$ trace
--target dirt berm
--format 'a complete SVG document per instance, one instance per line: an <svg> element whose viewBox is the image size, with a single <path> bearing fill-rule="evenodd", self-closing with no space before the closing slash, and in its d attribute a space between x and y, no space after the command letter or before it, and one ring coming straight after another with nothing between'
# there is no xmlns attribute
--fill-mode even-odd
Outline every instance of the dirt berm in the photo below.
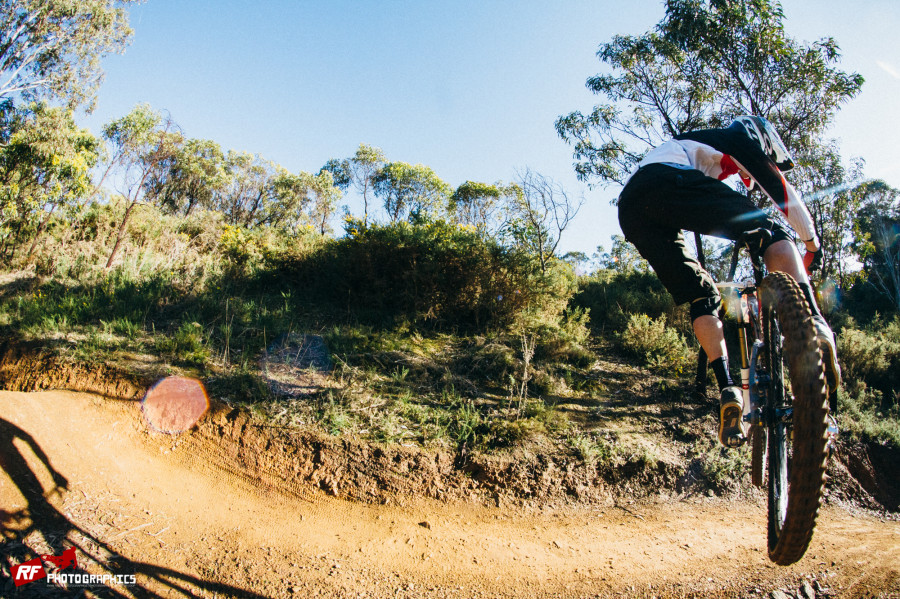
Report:
<svg viewBox="0 0 900 599"><path fill-rule="evenodd" d="M692 482L691 469L663 461L630 471L591 467L560 456L523 451L502 456L464 455L346 439L268 425L247 412L213 401L211 411L194 430L174 437L148 431L139 408L143 382L105 379L110 373L65 373L45 362L29 378L8 353L0 364L4 385L27 390L74 381L80 392L0 392L0 501L4 540L0 565L8 577L14 564L76 546L79 572L135 575L132 586L100 585L67 591L42 581L19 587L0 581L4 596L83 596L402 597L752 597L785 595L797 597L900 597L900 525L887 508L896 510L897 456L871 448L843 447L833 461L831 486L812 545L803 560L788 568L771 565L765 553L765 501L753 492L723 499Z"/></svg>

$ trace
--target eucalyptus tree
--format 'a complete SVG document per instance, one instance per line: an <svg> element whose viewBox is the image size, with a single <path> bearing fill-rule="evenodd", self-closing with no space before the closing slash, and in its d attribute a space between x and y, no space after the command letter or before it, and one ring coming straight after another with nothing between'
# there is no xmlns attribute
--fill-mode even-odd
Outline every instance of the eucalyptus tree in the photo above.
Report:
<svg viewBox="0 0 900 599"><path fill-rule="evenodd" d="M338 159L331 159L320 169L319 173L328 172L331 174L334 187L338 188L342 191L346 191L350 186L352 182L352 173L349 159L340 160Z"/></svg>
<svg viewBox="0 0 900 599"><path fill-rule="evenodd" d="M24 255L27 259L33 252L39 237L57 210L75 207L91 188L91 171L99 157L100 141L88 131L77 126L71 110L61 107L50 107L43 103L37 103L15 112L15 116L10 115L4 141L0 146L0 255L6 260L31 237L31 245Z"/></svg>
<svg viewBox="0 0 900 599"><path fill-rule="evenodd" d="M383 151L379 148L361 143L355 154L347 162L351 181L354 187L362 195L364 210L363 221L364 225L368 223L369 203L369 194L373 190L375 177L386 161Z"/></svg>
<svg viewBox="0 0 900 599"><path fill-rule="evenodd" d="M324 170L315 175L308 173L301 173L310 201L309 214L318 232L323 236L331 231L330 221L336 210L342 194L341 190L334 182L331 172Z"/></svg>
<svg viewBox="0 0 900 599"><path fill-rule="evenodd" d="M865 200L865 193L860 187L863 180L864 160L856 159L846 166L840 155L836 141L826 143L806 145L795 157L799 166L789 174L797 188L805 191L803 197L811 215L824 251L822 266L817 276L823 279L835 279L841 287L847 287L854 282L859 267L854 248L857 231L857 216Z"/></svg>
<svg viewBox="0 0 900 599"><path fill-rule="evenodd" d="M542 272L545 273L551 260L555 254L563 233L576 216L583 202L583 198L572 198L562 185L548 177L527 168L518 178L513 193L509 195L506 209L509 214L507 228L515 243L533 254L538 258Z"/></svg>
<svg viewBox="0 0 900 599"><path fill-rule="evenodd" d="M215 205L217 197L222 195L228 180L225 167L225 155L218 143L210 140L188 139L178 148L168 170L160 173L151 183L158 197L158 204L167 211L188 216L195 208L212 209Z"/></svg>
<svg viewBox="0 0 900 599"><path fill-rule="evenodd" d="M587 80L587 88L604 99L590 113L572 112L556 120L557 133L572 146L578 178L591 183L623 183L647 150L670 137L699 128L725 125L738 114L757 114L768 118L781 133L786 144L796 150L818 142L840 105L857 95L864 80L860 75L839 70L840 48L833 38L825 38L813 43L800 43L789 37L784 29L781 5L770 0L665 0L666 16L653 30L639 36L617 36L600 46L597 55L610 69Z"/></svg>
<svg viewBox="0 0 900 599"><path fill-rule="evenodd" d="M267 223L278 216L273 215L270 204L272 188L271 183L283 170L276 164L252 153L229 150L225 158L225 181L222 192L216 196L213 208L223 213L226 223L231 225L248 226Z"/></svg>
<svg viewBox="0 0 900 599"><path fill-rule="evenodd" d="M132 31L128 24L127 6L140 0L5 0L0 3L0 100L7 98L28 100L41 98L60 101L72 108L84 105L91 107L103 74L99 63L106 54L124 51L131 38Z"/></svg>
<svg viewBox="0 0 900 599"><path fill-rule="evenodd" d="M502 213L505 199L514 197L518 191L518 187L514 185L507 186L500 183L490 184L470 181L466 181L457 187L451 196L448 209L452 218L458 223L475 227L480 232L486 234L499 230L503 224Z"/></svg>
<svg viewBox="0 0 900 599"><path fill-rule="evenodd" d="M855 215L857 223L857 235L855 239L855 247L858 259L863 264L863 273L867 281L881 294L890 301L891 306L896 312L900 312L900 190L891 187L883 181L867 181L853 191L860 196L860 208Z"/></svg>
<svg viewBox="0 0 900 599"><path fill-rule="evenodd" d="M112 148L110 167L118 172L115 179L117 190L124 199L125 209L105 268L111 267L124 238L128 223L134 210L138 205L155 202L159 198L160 188L153 182L160 180L171 168L183 142L183 138L177 126L171 118L151 109L148 104L138 106L126 115L107 124L103 129L103 137Z"/></svg>
<svg viewBox="0 0 900 599"><path fill-rule="evenodd" d="M267 184L260 189L267 198L263 209L253 224L268 226L297 233L302 226L310 225L309 208L311 200L308 187L307 173L294 174L281 167L276 167L276 171L268 180Z"/></svg>
<svg viewBox="0 0 900 599"><path fill-rule="evenodd" d="M412 165L402 162L391 162L383 166L373 178L374 193L383 200L385 210L391 223L415 216L439 216L445 213L451 192L450 186L438 177L431 168L420 164Z"/></svg>

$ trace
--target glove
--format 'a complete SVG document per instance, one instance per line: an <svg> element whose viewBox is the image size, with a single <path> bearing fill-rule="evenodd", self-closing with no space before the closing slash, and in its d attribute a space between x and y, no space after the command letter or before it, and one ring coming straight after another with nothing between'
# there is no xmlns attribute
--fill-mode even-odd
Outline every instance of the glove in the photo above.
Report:
<svg viewBox="0 0 900 599"><path fill-rule="evenodd" d="M823 257L823 253L821 248L819 248L814 251L807 250L806 254L804 255L803 262L805 269L806 267L807 274L811 274L821 268Z"/></svg>

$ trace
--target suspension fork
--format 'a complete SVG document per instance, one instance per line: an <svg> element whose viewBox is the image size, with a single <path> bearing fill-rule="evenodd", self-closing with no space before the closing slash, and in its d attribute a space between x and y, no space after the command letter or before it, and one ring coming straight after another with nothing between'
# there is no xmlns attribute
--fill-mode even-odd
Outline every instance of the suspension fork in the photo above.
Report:
<svg viewBox="0 0 900 599"><path fill-rule="evenodd" d="M752 352L754 339L751 333L751 323L755 314L751 314L751 310L756 310L755 301L755 289L750 287L735 289L737 300L736 310L741 366L741 384L743 403L743 411L745 418L750 413L752 401L751 395L752 371L755 367Z"/></svg>

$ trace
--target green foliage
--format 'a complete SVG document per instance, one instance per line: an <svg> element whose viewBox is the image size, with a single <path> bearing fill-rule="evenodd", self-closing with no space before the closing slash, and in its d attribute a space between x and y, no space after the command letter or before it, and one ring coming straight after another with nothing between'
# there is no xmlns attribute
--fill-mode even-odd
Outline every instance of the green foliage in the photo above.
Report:
<svg viewBox="0 0 900 599"><path fill-rule="evenodd" d="M507 192L506 208L509 215L502 234L511 239L516 246L537 257L541 265L542 271L546 271L553 259L563 233L577 214L585 199L571 199L563 186L549 178L527 168L515 186L511 186Z"/></svg>
<svg viewBox="0 0 900 599"><path fill-rule="evenodd" d="M503 207L502 199L514 197L517 189L514 185L504 186L500 183L494 184L466 181L455 190L450 198L448 211L454 221L464 225L471 225L483 233L487 233L498 228L500 221L498 213Z"/></svg>
<svg viewBox="0 0 900 599"><path fill-rule="evenodd" d="M860 277L865 283L886 300L891 311L900 313L900 190L892 188L882 181L870 181L854 190L854 195L860 196L860 209L853 213L855 224L852 246L856 254L856 258L864 265Z"/></svg>
<svg viewBox="0 0 900 599"><path fill-rule="evenodd" d="M171 334L162 336L157 338L155 346L160 353L168 358L178 362L185 362L203 365L210 353L206 345L206 338L202 326L197 322L183 322L180 327Z"/></svg>
<svg viewBox="0 0 900 599"><path fill-rule="evenodd" d="M360 144L354 156L348 160L349 172L353 185L362 196L364 209L363 224L369 224L369 207L370 195L373 191L374 179L386 161L383 151L379 148L364 144Z"/></svg>
<svg viewBox="0 0 900 599"><path fill-rule="evenodd" d="M649 264L639 253L635 247L622 236L618 235L612 235L612 247L609 253L605 252L603 246L598 246L596 255L599 259L599 264L600 268L621 273L628 273L635 272L646 273L651 271Z"/></svg>
<svg viewBox="0 0 900 599"><path fill-rule="evenodd" d="M732 492L746 486L749 482L750 460L750 452L743 450L737 450L722 448L716 441L712 444L700 458L700 470L713 489L720 493Z"/></svg>
<svg viewBox="0 0 900 599"><path fill-rule="evenodd" d="M876 389L871 389L859 381L850 381L838 394L838 421L843 432L853 438L868 442L890 445L900 450L900 405L895 402L893 406L887 410L883 409L884 395Z"/></svg>
<svg viewBox="0 0 900 599"><path fill-rule="evenodd" d="M665 315L671 323L676 320L676 309L670 296L656 275L651 272L635 270L621 272L608 270L601 270L579 280L579 289L573 300L574 305L590 311L592 325L597 329L617 331L623 330L628 323L630 314L644 314L655 319Z"/></svg>
<svg viewBox="0 0 900 599"><path fill-rule="evenodd" d="M393 162L383 165L372 179L374 193L383 200L385 210L391 223L397 223L403 219L416 215L427 218L443 216L447 209L447 205L452 189L435 174L431 168L420 164L412 165L401 162Z"/></svg>
<svg viewBox="0 0 900 599"><path fill-rule="evenodd" d="M79 201L91 188L90 171L97 162L99 153L99 141L87 131L75 125L73 113L66 109L49 107L43 104L32 104L27 109L12 111L7 116L6 128L1 133L4 143L0 144L0 261L11 263L16 255L26 260L34 252L36 239L51 223L54 213L64 216L63 212L76 210Z"/></svg>
<svg viewBox="0 0 900 599"><path fill-rule="evenodd" d="M890 398L900 393L900 317L895 317L893 321L886 323L879 319L873 322L867 330L861 330L848 326L841 331L838 340L839 359L845 379L852 381L862 381L868 386L879 390Z"/></svg>
<svg viewBox="0 0 900 599"><path fill-rule="evenodd" d="M587 79L589 88L604 99L587 114L576 111L559 118L555 125L560 136L573 147L577 173L580 179L622 183L650 147L678 134L710 126L721 126L738 114L758 114L770 119L786 142L794 150L816 143L840 105L858 93L864 79L856 73L844 73L835 67L840 55L837 43L829 38L810 44L799 44L786 34L780 5L769 0L754 2L723 2L703 0L666 0L666 17L651 31L639 36L617 36L601 46L597 56L613 70Z"/></svg>
<svg viewBox="0 0 900 599"><path fill-rule="evenodd" d="M576 457L588 466L594 466L611 463L613 462L617 454L617 450L614 444L610 443L605 436L594 434L576 434L569 437L569 443Z"/></svg>
<svg viewBox="0 0 900 599"><path fill-rule="evenodd" d="M128 24L126 4L136 0L80 0L76 2L48 2L44 0L19 0L0 3L0 45L3 49L0 59L0 99L23 96L27 99L42 97L61 100L71 108L86 104L90 107L102 77L100 58L110 53L122 51L129 41L132 32Z"/></svg>
<svg viewBox="0 0 900 599"><path fill-rule="evenodd" d="M620 341L623 349L631 355L642 360L649 367L655 370L679 374L690 368L691 364L695 362L696 356L686 343L684 338L678 331L666 325L665 315L655 320L643 314L631 314L625 331L621 334Z"/></svg>
<svg viewBox="0 0 900 599"><path fill-rule="evenodd" d="M331 241L309 256L287 261L281 266L296 282L298 288L352 312L363 321L382 323L408 322L432 327L477 330L528 325L543 320L556 321L562 313L574 288L574 279L567 268L560 264L544 277L532 257L480 236L474 229L440 220L418 219L415 223L401 222L390 225L367 225L350 218L346 224L348 236Z"/></svg>
<svg viewBox="0 0 900 599"><path fill-rule="evenodd" d="M852 320L841 332L838 339L838 349L844 382L839 399L839 414L841 426L848 429L856 437L882 443L886 442L900 448L900 318L895 317L893 321L887 323L877 318L866 330L856 329Z"/></svg>
<svg viewBox="0 0 900 599"><path fill-rule="evenodd" d="M196 209L214 209L216 202L216 196L222 193L228 181L225 165L225 156L219 144L210 140L189 139L178 149L175 158L169 166L169 170L151 182L160 205L169 212L189 215Z"/></svg>

